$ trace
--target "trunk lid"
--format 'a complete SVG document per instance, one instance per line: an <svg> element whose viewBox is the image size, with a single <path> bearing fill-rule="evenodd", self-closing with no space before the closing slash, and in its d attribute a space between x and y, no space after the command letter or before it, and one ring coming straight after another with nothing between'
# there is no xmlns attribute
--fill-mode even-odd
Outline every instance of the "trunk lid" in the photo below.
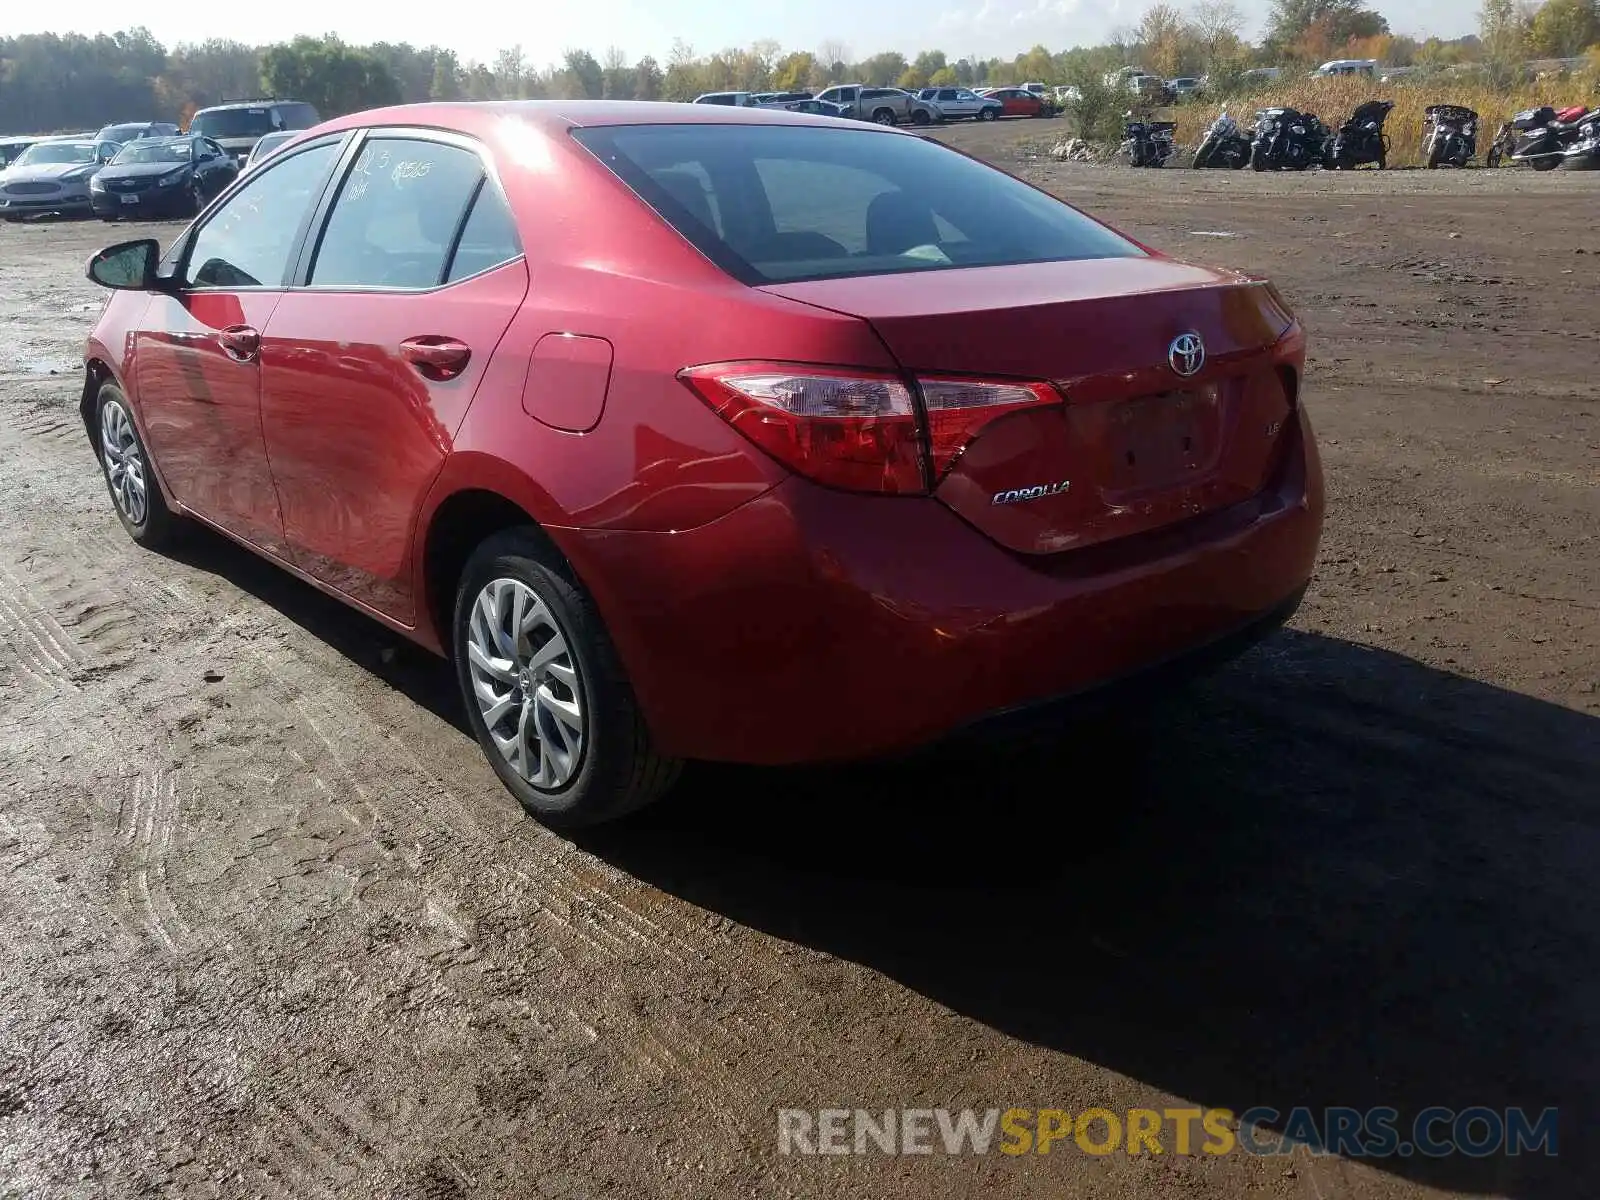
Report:
<svg viewBox="0 0 1600 1200"><path fill-rule="evenodd" d="M1022 553L1047 554L1129 536L1237 503L1263 489L1276 465L1290 410L1290 388L1271 352L1293 320L1271 289L1249 277L1151 256L822 280L769 286L768 292L868 320L909 373L1048 380L1065 395L1065 406L1012 412L984 425L937 486L934 495L995 541ZM1192 377L1181 376L1171 363L1173 344L1187 333L1200 337L1205 362Z"/></svg>

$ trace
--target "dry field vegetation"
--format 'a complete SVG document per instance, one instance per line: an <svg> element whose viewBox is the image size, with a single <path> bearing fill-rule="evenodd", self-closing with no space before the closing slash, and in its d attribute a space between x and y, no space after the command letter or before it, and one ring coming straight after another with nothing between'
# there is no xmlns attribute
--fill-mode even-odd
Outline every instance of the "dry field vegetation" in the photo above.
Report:
<svg viewBox="0 0 1600 1200"><path fill-rule="evenodd" d="M1481 115L1478 150L1481 159L1500 124L1516 112L1549 103L1559 109L1573 104L1600 104L1600 73L1584 73L1557 79L1540 80L1512 89L1494 89L1481 82L1438 80L1386 84L1355 78L1302 78L1283 83L1269 91L1225 102L1231 114L1244 121L1259 107L1285 105L1315 114L1336 130L1358 104L1374 98L1392 100L1395 104L1385 127L1392 144L1389 161L1391 166L1422 167L1421 141L1425 108L1437 104L1459 104L1473 109ZM1197 145L1221 108L1220 102L1198 102L1177 107L1177 141L1186 148Z"/></svg>

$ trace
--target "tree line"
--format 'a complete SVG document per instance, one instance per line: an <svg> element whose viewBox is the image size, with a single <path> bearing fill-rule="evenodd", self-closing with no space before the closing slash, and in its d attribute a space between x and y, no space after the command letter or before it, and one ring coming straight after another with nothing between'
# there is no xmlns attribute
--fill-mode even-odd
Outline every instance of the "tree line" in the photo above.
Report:
<svg viewBox="0 0 1600 1200"><path fill-rule="evenodd" d="M1184 8L1160 1L1146 10L1138 24L1116 30L1107 44L1053 51L1040 44L1011 58L952 58L938 49L909 56L890 50L855 59L844 41L829 41L813 50L787 50L770 40L704 54L678 40L663 61L648 55L633 60L614 46L600 54L570 49L554 64L538 64L515 45L488 62L468 61L447 48L383 42L356 46L333 36L305 37L262 47L218 39L166 48L144 28L94 36L42 34L0 38L0 133L89 129L113 120L186 119L198 108L230 99L274 95L310 101L326 116L400 102L575 97L686 100L707 91L815 90L842 81L899 87L1000 85L1029 81L1089 84L1120 65L1136 65L1170 77L1207 74L1220 84L1255 65L1288 66L1338 57L1371 57L1396 65L1460 63L1499 53L1573 55L1600 38L1600 0L1551 0L1532 10L1518 0L1485 0L1483 36L1448 42L1394 36L1385 17L1359 0L1275 0L1260 43L1246 42L1242 14L1231 0L1197 0Z"/></svg>

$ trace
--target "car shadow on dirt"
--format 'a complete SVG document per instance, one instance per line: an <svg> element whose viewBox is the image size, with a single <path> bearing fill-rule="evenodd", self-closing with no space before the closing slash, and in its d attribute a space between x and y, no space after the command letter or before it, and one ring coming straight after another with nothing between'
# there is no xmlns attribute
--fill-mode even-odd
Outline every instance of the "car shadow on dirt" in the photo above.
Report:
<svg viewBox="0 0 1600 1200"><path fill-rule="evenodd" d="M1087 1060L1210 1108L1395 1107L1401 1132L1422 1108L1560 1109L1560 1156L1388 1157L1377 1166L1435 1187L1519 1197L1586 1195L1600 1036L1600 902L1591 874L1600 856L1600 720L1346 641L1290 630L1278 634L1211 678L1160 700L1103 714L1051 737L960 743L918 760L830 769L782 770L692 765L671 798L626 822L583 833L580 845L657 888L756 929L863 964L998 1031ZM224 539L197 537L176 557L229 578L469 737L449 667ZM1009 1097L994 1102L1059 1105L1061 1096Z"/></svg>
<svg viewBox="0 0 1600 1200"><path fill-rule="evenodd" d="M1378 1166L1439 1188L1547 1197L1586 1179L1584 1126L1595 1116L1600 915L1591 873L1599 852L1600 720L1348 642L1287 630L1214 677L1158 705L1106 716L1054 740L961 747L928 763L820 771L693 769L672 802L581 839L591 852L677 896L778 936L865 964L940 1003L1011 1035L1068 1053L1210 1107L1395 1107L1402 1135L1424 1107L1560 1108L1560 1157L1389 1157ZM1014 1098L1043 1107L1061 1097Z"/></svg>

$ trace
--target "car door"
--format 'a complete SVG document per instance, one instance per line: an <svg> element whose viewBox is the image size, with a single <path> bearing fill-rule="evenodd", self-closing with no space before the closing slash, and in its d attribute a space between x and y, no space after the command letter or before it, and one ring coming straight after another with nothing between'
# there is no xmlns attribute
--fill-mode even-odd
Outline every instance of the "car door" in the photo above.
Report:
<svg viewBox="0 0 1600 1200"><path fill-rule="evenodd" d="M204 138L198 138L194 141L196 169L201 181L203 195L208 200L215 198L236 178L239 172L238 165L214 142Z"/></svg>
<svg viewBox="0 0 1600 1200"><path fill-rule="evenodd" d="M155 294L136 334L133 359L137 398L151 453L172 493L183 506L212 523L270 553L286 557L282 523L260 426L260 339L295 264L300 238L332 173L343 139L336 137L310 145L272 164L180 240L171 257L171 287Z"/></svg>
<svg viewBox="0 0 1600 1200"><path fill-rule="evenodd" d="M423 501L444 462L485 367L528 290L528 275L508 207L476 143L446 133L386 129L372 134L354 152L298 268L303 285L290 291L273 311L264 336L262 426L293 559L302 570L391 619L409 625L415 620L411 554L413 530Z"/></svg>

